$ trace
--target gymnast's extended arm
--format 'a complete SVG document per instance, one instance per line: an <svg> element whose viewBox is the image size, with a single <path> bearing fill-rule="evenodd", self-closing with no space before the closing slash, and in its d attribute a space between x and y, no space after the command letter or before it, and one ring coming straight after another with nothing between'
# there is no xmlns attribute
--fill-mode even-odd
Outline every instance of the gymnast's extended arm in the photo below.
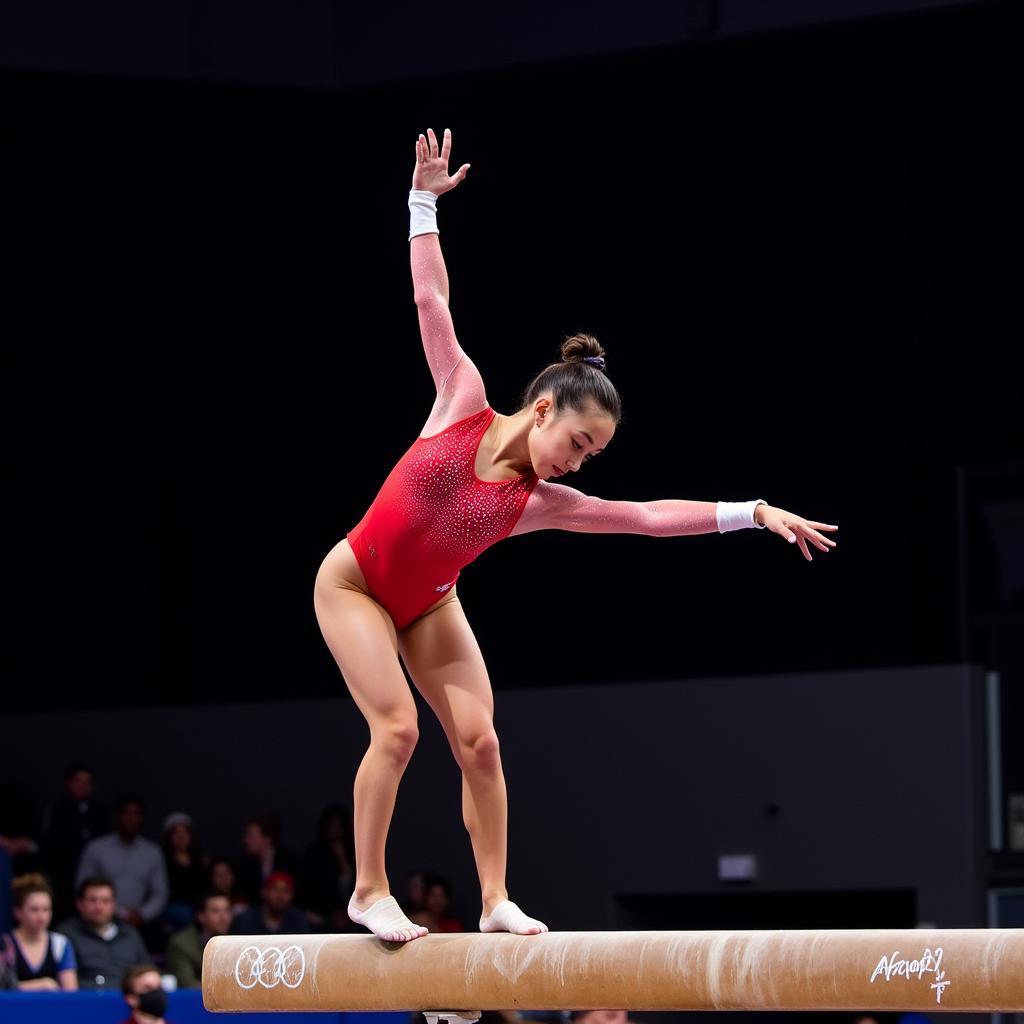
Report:
<svg viewBox="0 0 1024 1024"><path fill-rule="evenodd" d="M806 546L807 541L826 552L837 543L819 533L819 529L836 530L839 526L810 521L760 500L747 503L721 502L680 499L664 499L640 502L608 500L584 493L572 487L539 480L519 522L512 532L516 535L542 529L558 529L576 532L599 533L627 533L661 537L728 532L745 526L769 529L791 542L798 542L807 560L812 560Z"/></svg>
<svg viewBox="0 0 1024 1024"><path fill-rule="evenodd" d="M586 494L573 487L538 480L529 504L515 530L516 534L544 529L557 529L575 532L598 533L626 533L653 536L693 535L719 532L716 516L716 502L679 499L643 501L609 500Z"/></svg>

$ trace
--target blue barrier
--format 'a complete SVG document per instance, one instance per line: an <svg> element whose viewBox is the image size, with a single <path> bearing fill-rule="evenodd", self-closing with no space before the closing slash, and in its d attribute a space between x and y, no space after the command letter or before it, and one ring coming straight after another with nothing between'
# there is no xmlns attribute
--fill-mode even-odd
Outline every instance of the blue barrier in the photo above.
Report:
<svg viewBox="0 0 1024 1024"><path fill-rule="evenodd" d="M129 1018L130 1010L119 991L89 991L72 992L0 992L0 1020L5 1024L119 1024ZM311 1024L311 1014L275 1012L271 1015L248 1013L214 1014L204 1010L200 989L185 989L168 994L167 1024L192 1024L198 1022L228 1024ZM411 1014L404 1012L389 1013L317 1013L313 1019L318 1024L409 1024Z"/></svg>

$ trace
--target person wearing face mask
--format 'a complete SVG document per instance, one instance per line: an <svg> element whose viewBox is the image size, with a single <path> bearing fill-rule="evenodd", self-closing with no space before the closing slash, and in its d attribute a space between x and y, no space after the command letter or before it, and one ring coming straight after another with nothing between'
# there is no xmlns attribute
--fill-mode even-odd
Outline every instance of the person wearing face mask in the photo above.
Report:
<svg viewBox="0 0 1024 1024"><path fill-rule="evenodd" d="M166 1024L167 996L161 985L161 978L158 968L151 964L141 964L131 968L125 973L122 984L125 1001L132 1012L122 1024Z"/></svg>

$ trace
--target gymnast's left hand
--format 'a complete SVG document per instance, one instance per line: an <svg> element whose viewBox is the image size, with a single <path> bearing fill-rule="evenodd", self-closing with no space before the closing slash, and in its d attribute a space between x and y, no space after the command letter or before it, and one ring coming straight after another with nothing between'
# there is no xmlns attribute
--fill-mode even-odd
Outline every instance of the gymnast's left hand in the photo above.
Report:
<svg viewBox="0 0 1024 1024"><path fill-rule="evenodd" d="M798 544L807 560L813 560L807 546L808 539L816 547L827 553L831 547L836 547L836 542L822 535L819 530L836 531L839 525L828 524L807 520L783 509L764 504L758 504L754 513L755 521L783 537L789 542Z"/></svg>
<svg viewBox="0 0 1024 1024"><path fill-rule="evenodd" d="M416 153L417 159L412 181L412 189L432 191L435 195L440 195L456 187L465 177L471 164L464 164L450 177L448 173L448 163L452 141L451 129L445 129L442 145L439 152L437 139L432 130L428 128L426 138L421 133L416 142Z"/></svg>

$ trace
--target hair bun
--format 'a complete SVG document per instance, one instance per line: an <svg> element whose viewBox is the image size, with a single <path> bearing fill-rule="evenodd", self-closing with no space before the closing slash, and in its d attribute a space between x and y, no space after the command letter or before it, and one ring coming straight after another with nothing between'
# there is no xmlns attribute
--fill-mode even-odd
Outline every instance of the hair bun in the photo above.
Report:
<svg viewBox="0 0 1024 1024"><path fill-rule="evenodd" d="M566 339L561 346L562 362L584 362L603 370L605 362L604 357L605 351L598 340L591 335L584 333L578 333Z"/></svg>

